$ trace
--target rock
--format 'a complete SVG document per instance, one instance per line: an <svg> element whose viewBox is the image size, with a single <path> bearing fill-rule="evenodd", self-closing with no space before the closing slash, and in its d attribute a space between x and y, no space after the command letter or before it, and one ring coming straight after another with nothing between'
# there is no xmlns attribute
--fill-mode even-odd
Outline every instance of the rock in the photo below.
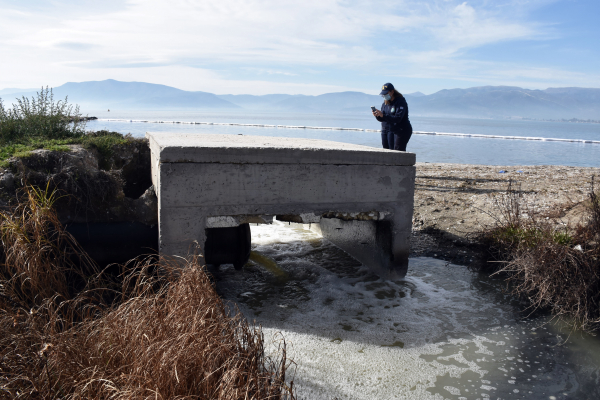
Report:
<svg viewBox="0 0 600 400"><path fill-rule="evenodd" d="M150 186L144 193L144 194L134 201L134 211L137 221L144 223L148 225L154 225L158 224L158 200L154 188L154 186Z"/></svg>
<svg viewBox="0 0 600 400"><path fill-rule="evenodd" d="M93 150L86 149L79 145L70 145L70 151L35 150L22 157L9 159L10 168L0 175L0 200L6 205L14 204L20 189L25 185L33 185L43 189L48 185L49 190L59 190L59 198L55 205L60 219L63 224L82 222L90 223L103 222L140 222L151 226L157 224L158 212L156 196L152 188L151 177L150 152L146 139L131 139L128 143L114 147L108 158Z"/></svg>
<svg viewBox="0 0 600 400"><path fill-rule="evenodd" d="M11 190L14 188L15 180L15 175L10 172L6 172L0 176L0 188L4 189Z"/></svg>

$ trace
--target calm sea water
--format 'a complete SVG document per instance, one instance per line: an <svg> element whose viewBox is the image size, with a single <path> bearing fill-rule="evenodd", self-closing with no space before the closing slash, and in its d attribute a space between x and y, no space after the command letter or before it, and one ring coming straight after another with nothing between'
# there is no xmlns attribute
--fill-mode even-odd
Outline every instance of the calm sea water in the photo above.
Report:
<svg viewBox="0 0 600 400"><path fill-rule="evenodd" d="M596 144L551 142L413 135L406 150L417 153L417 161L480 164L505 166L516 165L545 165L600 166L600 145ZM345 127L369 129L379 129L380 125L368 112L363 115L355 114L308 114L283 112L219 111L137 111L133 110L121 111L92 111L88 114L101 118L199 122L228 122L258 124ZM509 136L531 136L551 138L567 138L600 140L600 124L530 121L452 118L410 116L414 131L444 132ZM227 126L192 125L104 121L93 121L88 123L88 129L108 129L141 137L148 131L165 131L195 133L236 134L312 138L352 143L381 148L380 134L375 132L330 131L322 130Z"/></svg>

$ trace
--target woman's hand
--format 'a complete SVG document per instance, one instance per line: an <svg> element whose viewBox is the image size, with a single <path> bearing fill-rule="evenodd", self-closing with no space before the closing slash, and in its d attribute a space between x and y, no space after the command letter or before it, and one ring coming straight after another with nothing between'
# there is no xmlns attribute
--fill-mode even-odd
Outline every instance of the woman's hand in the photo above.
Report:
<svg viewBox="0 0 600 400"><path fill-rule="evenodd" d="M383 117L383 115L381 111L379 110L375 110L374 112L373 110L373 115L376 117Z"/></svg>

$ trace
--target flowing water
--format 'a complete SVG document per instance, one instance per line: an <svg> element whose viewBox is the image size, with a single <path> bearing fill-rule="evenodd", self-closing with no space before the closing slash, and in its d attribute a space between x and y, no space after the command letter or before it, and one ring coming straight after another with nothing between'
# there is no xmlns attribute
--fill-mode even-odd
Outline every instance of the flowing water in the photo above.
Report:
<svg viewBox="0 0 600 400"><path fill-rule="evenodd" d="M217 289L225 299L235 302L249 319L261 325L273 351L285 339L289 355L296 364L294 383L301 399L600 399L600 340L596 337L563 329L544 315L530 316L513 297L505 293L503 283L484 274L472 272L465 267L430 258L411 258L407 278L397 281L382 281L342 251L302 225L275 222L271 225L252 226L253 248L250 263L240 272L227 265L210 271L217 281Z"/></svg>

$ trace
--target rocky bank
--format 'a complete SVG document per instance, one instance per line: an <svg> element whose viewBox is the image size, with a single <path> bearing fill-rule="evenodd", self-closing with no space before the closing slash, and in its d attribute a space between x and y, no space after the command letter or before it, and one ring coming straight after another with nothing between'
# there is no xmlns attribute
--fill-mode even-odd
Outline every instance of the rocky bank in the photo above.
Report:
<svg viewBox="0 0 600 400"><path fill-rule="evenodd" d="M100 154L97 150L84 148L79 145L70 145L70 151L35 150L24 156L10 159L8 167L0 170L0 206L9 207L17 202L25 185L31 185L50 190L58 189L60 197L55 204L61 221L65 224L74 223L93 223L140 222L149 225L157 225L157 200L151 183L150 160L150 151L146 140L131 138L125 145L114 145L109 154Z"/></svg>

